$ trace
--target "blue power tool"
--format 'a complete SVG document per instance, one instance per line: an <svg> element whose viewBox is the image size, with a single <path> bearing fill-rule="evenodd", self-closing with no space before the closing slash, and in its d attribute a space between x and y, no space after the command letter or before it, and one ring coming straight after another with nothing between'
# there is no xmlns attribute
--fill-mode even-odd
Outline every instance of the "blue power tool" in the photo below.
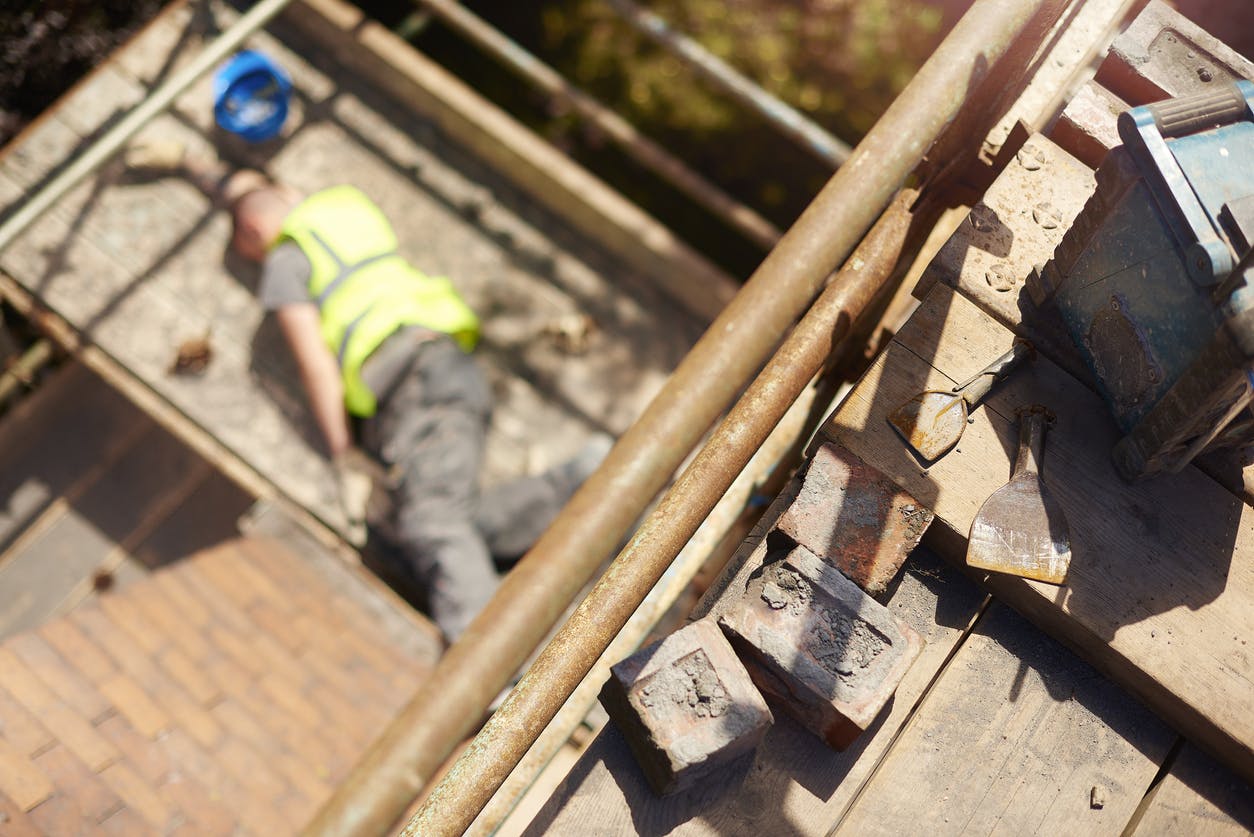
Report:
<svg viewBox="0 0 1254 837"><path fill-rule="evenodd" d="M1179 98L1129 110L1118 118L1122 146L1112 149L1096 173L1097 187L1045 267L1028 281L1028 291L1038 305L1053 301L1125 435L1112 453L1118 470L1128 480L1179 470L1205 449L1254 444L1254 242L1254 84L1242 80L1213 93Z"/></svg>

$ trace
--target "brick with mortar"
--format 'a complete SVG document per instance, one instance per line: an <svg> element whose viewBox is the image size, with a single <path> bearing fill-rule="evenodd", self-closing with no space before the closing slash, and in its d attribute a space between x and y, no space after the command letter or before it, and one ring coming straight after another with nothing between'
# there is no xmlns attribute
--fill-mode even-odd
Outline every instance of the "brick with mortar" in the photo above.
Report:
<svg viewBox="0 0 1254 837"><path fill-rule="evenodd" d="M610 677L601 692L601 701L626 738L647 779L658 794L667 794L687 787L754 750L773 721L769 709L717 625L702 619L651 645L613 666Z"/></svg>
<svg viewBox="0 0 1254 837"><path fill-rule="evenodd" d="M751 578L742 596L719 620L759 688L779 706L838 751L847 748L875 719L920 651L924 642L919 635L840 573L802 546L769 554L762 571Z"/></svg>
<svg viewBox="0 0 1254 837"><path fill-rule="evenodd" d="M822 557L873 596L883 593L896 575L910 551L916 547L933 518L934 514L878 471L844 448L825 443L817 449L811 458L798 495L777 521L776 528L813 553Z"/></svg>

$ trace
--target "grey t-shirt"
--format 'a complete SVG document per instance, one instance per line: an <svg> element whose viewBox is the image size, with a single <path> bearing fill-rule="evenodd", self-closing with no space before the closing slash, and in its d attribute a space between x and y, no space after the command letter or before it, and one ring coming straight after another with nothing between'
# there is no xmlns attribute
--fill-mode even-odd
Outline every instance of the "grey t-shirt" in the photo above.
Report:
<svg viewBox="0 0 1254 837"><path fill-rule="evenodd" d="M291 240L280 243L269 253L264 263L258 289L258 297L265 311L272 312L287 304L313 302L308 289L312 270L311 262L298 245ZM400 328L388 338L370 355L362 369L362 380L378 398L391 390L416 356L420 344L437 335L416 325Z"/></svg>
<svg viewBox="0 0 1254 837"><path fill-rule="evenodd" d="M258 289L258 297L265 311L273 311L285 305L311 301L308 289L312 268L310 260L295 242L289 240L281 243L268 254L264 263Z"/></svg>

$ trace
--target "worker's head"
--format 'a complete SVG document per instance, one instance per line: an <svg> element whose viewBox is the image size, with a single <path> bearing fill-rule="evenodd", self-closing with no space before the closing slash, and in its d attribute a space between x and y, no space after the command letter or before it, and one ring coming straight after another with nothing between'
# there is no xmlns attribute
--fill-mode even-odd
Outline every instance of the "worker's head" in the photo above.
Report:
<svg viewBox="0 0 1254 837"><path fill-rule="evenodd" d="M259 262L263 260L271 246L278 240L285 218L300 200L299 195L288 187L268 182L242 191L231 203L234 226L232 246L241 256L252 261Z"/></svg>

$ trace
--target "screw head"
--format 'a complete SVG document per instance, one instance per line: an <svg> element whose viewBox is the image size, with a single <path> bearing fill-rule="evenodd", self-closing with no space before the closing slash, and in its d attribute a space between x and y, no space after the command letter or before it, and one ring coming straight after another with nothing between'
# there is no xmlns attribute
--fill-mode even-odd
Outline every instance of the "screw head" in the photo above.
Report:
<svg viewBox="0 0 1254 837"><path fill-rule="evenodd" d="M985 279L988 285L996 291L1003 293L1010 291L1016 286L1017 280L1010 266L1002 261L991 266L985 273Z"/></svg>
<svg viewBox="0 0 1254 837"><path fill-rule="evenodd" d="M1039 170L1044 164L1046 159L1043 151L1034 145L1026 144L1019 151L1016 156L1018 162L1025 169L1031 171Z"/></svg>
<svg viewBox="0 0 1254 837"><path fill-rule="evenodd" d="M1034 221L1039 224L1042 228L1049 230L1056 229L1061 221L1061 213L1048 202L1042 202L1033 207L1032 213Z"/></svg>

